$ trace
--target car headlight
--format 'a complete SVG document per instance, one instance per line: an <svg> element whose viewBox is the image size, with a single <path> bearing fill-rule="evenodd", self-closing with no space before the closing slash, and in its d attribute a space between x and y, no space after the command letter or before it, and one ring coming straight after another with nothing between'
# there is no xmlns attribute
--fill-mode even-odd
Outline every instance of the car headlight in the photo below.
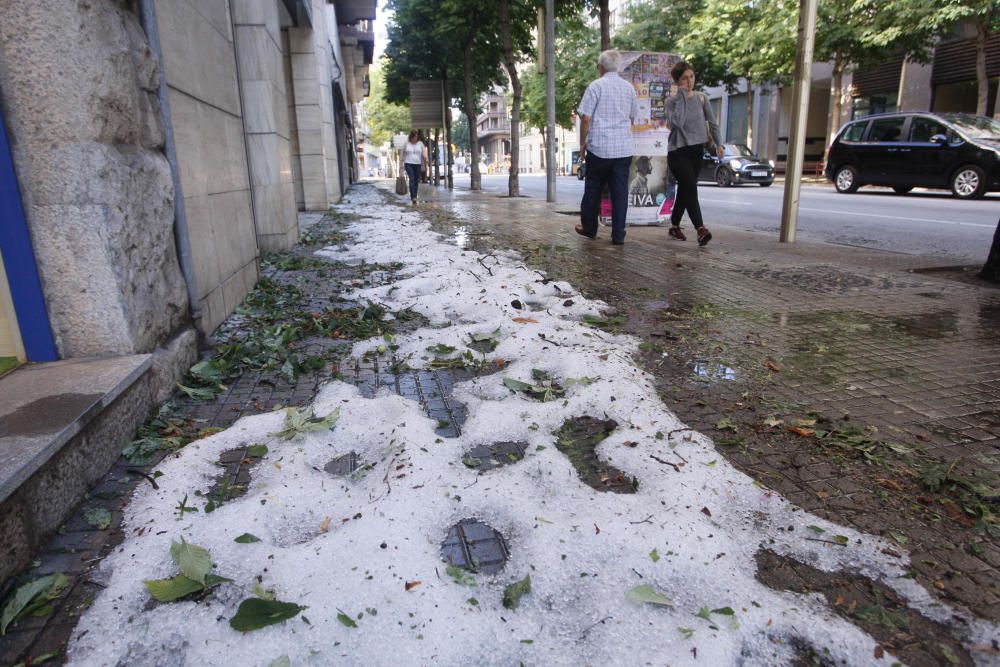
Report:
<svg viewBox="0 0 1000 667"><path fill-rule="evenodd" d="M771 159L769 159L768 162L771 168L775 168L775 161Z"/></svg>
<svg viewBox="0 0 1000 667"><path fill-rule="evenodd" d="M742 165L740 160L736 159L731 159L728 163L731 169L736 170L738 171L741 167Z"/></svg>

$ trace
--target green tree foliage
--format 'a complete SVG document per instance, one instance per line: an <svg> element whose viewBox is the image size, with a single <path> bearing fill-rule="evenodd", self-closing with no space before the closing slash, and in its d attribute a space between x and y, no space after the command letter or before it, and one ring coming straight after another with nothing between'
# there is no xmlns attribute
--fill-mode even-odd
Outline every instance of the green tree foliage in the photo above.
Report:
<svg viewBox="0 0 1000 667"><path fill-rule="evenodd" d="M646 2L640 2L632 5L627 12L627 21L616 33L612 40L614 48L625 51L647 51L677 53L680 38L687 30L689 20L703 8L706 0L650 0Z"/></svg>
<svg viewBox="0 0 1000 667"><path fill-rule="evenodd" d="M689 20L686 33L682 35L678 45L682 54L690 59L702 84L715 85L723 83L731 88L740 77L747 83L747 145L753 147L753 85L784 81L793 74L797 31L798 3L781 0L705 0L702 9Z"/></svg>
<svg viewBox="0 0 1000 667"><path fill-rule="evenodd" d="M409 98L409 81L417 79L438 79L446 81L448 98L459 102L470 119L470 145L473 158L471 178L472 189L480 189L478 155L479 151L476 128L479 98L494 85L505 80L500 65L502 57L497 29L498 13L494 3L482 3L475 0L387 0L387 7L394 14L387 27L389 41L385 53L387 61L385 69L387 100L399 103Z"/></svg>
<svg viewBox="0 0 1000 667"><path fill-rule="evenodd" d="M567 129L573 129L573 115L582 97L587 85L597 77L597 60L600 50L597 30L587 24L583 16L578 14L557 19L556 26L555 60L556 66L556 124ZM546 124L545 74L534 68L525 75L523 120L527 125L544 131Z"/></svg>
<svg viewBox="0 0 1000 667"><path fill-rule="evenodd" d="M458 150L466 153L470 152L470 133L468 120L464 113L460 112L453 125L452 132L452 140Z"/></svg>
<svg viewBox="0 0 1000 667"><path fill-rule="evenodd" d="M386 98L384 67L386 62L384 57L376 65L369 70L370 86L370 95L365 101L365 108L371 143L378 146L382 146L391 140L392 136L398 133L409 131L410 123L410 111L408 106L389 102Z"/></svg>
<svg viewBox="0 0 1000 667"><path fill-rule="evenodd" d="M857 4L873 15L875 19L867 37L871 44L900 48L918 60L922 60L931 47L934 37L946 35L960 22L969 22L976 29L976 42L977 114L986 115L988 100L988 79L986 75L986 44L989 36L1000 30L1000 0L858 0ZM994 116L1000 120L1000 105L995 105Z"/></svg>

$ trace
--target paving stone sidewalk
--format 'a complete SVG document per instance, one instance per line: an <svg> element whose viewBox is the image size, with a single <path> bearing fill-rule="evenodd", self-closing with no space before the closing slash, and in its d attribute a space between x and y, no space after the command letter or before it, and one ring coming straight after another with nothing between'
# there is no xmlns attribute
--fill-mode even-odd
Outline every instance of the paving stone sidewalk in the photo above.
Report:
<svg viewBox="0 0 1000 667"><path fill-rule="evenodd" d="M1000 543L995 517L1000 466L1000 357L997 353L1000 290L953 272L913 272L951 262L823 245L781 246L772 238L739 230L737 221L714 221L715 240L706 248L669 241L663 228L632 228L625 247L612 247L605 229L596 243L577 237L563 205L422 187L420 211L454 243L488 253L513 248L553 279L570 281L585 294L616 306L601 326L641 337L644 363L668 406L693 428L712 435L722 456L802 507L839 523L889 537L910 553L914 576L933 594L991 620L1000 619ZM347 362L351 332L303 333L292 341L298 373L279 366L244 370L209 401L178 394L153 431L155 439L178 438L175 444L232 424L240 416L310 403L321 383L335 376L353 382L369 396L382 386L419 401L445 438L461 434L465 407L450 400L450 387L470 374L494 372L495 368L412 370L387 353ZM160 451L144 466L121 460L38 558L28 577L58 571L71 575L72 587L50 616L22 621L0 640L0 665L54 653L57 662L78 615L100 589L87 574L120 540L120 505L133 485L156 482L148 474ZM315 248L349 242L341 232L347 220L333 213L309 231L293 253L266 258L258 307L234 315L215 336L219 346L239 344L257 327L281 323L275 309L299 313L297 324L307 323L310 311L363 309L363 305L340 302L336 288L392 282L396 266L334 264L313 258ZM857 623L857 605L883 599L865 579L823 577L802 564L769 557L760 559L761 581L776 587L824 592L843 615ZM943 654L916 631L873 625L863 627L912 664L938 664ZM248 454L224 461L231 488L245 484ZM101 529L86 517L94 508L110 511L110 525ZM400 330L420 325L417 317L395 321ZM802 664L823 663L803 648Z"/></svg>
<svg viewBox="0 0 1000 667"><path fill-rule="evenodd" d="M601 298L618 310L606 326L642 337L646 364L668 406L692 427L711 436L728 460L807 510L866 532L888 536L910 552L914 576L937 596L985 618L1000 620L1000 529L996 517L1000 495L1000 287L975 279L970 271L948 269L956 262L825 244L779 244L774 236L741 230L738 220L709 221L716 238L706 248L669 239L663 227L630 227L625 247L614 247L605 228L594 242L575 235L572 206L425 187L420 209L438 221L438 230L481 251L512 247L554 279L570 281L588 297Z"/></svg>

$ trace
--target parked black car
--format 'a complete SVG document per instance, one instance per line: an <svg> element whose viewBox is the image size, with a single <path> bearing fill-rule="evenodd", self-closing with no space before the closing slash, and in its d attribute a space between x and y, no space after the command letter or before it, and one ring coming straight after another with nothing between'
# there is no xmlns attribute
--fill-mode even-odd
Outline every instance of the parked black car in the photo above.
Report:
<svg viewBox="0 0 1000 667"><path fill-rule="evenodd" d="M712 181L723 187L745 183L756 183L763 187L768 187L774 183L774 166L771 161L759 159L745 144L725 143L725 155L721 160L717 155L706 151L703 156L702 164L698 180Z"/></svg>
<svg viewBox="0 0 1000 667"><path fill-rule="evenodd" d="M957 113L907 112L873 115L845 124L828 147L825 173L840 193L854 193L862 185L891 186L897 193L905 194L915 187L951 189L956 198L969 199L982 197L986 192L1000 190L1000 122L986 117Z"/></svg>

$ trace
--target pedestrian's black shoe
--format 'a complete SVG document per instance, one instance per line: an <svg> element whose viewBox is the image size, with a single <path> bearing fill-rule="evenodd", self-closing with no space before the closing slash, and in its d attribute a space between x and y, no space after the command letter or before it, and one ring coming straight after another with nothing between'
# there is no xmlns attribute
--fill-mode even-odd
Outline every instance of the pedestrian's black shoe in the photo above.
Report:
<svg viewBox="0 0 1000 667"><path fill-rule="evenodd" d="M582 225L575 225L574 229L577 234L584 236L590 239L594 239L596 236L596 234L592 235L586 233Z"/></svg>
<svg viewBox="0 0 1000 667"><path fill-rule="evenodd" d="M614 245L620 245L618 246L624 245L624 240L622 239L612 239L611 242Z"/></svg>
<svg viewBox="0 0 1000 667"><path fill-rule="evenodd" d="M677 240L684 241L686 240L686 237L678 225L672 225L669 230L669 236Z"/></svg>
<svg viewBox="0 0 1000 667"><path fill-rule="evenodd" d="M705 227L698 228L698 242L699 246L705 246L712 239L712 235L710 231Z"/></svg>

